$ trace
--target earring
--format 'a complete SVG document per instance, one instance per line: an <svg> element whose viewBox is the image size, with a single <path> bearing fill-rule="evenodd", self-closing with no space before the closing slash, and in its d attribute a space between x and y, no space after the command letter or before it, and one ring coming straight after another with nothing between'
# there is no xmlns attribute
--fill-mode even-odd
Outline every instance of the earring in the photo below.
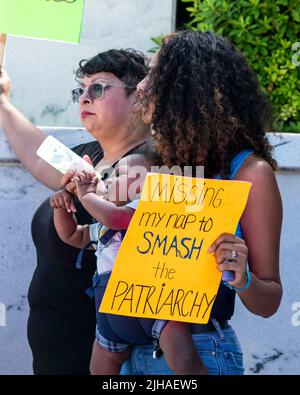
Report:
<svg viewBox="0 0 300 395"><path fill-rule="evenodd" d="M156 131L154 130L154 126L153 122L150 126L151 134L152 136L155 135Z"/></svg>

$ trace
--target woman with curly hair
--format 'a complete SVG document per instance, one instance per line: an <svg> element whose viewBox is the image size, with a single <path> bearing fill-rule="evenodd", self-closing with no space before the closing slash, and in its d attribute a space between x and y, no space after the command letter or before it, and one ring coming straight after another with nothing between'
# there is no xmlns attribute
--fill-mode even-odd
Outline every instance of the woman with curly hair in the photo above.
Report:
<svg viewBox="0 0 300 395"><path fill-rule="evenodd" d="M267 100L260 90L257 79L246 60L230 42L209 32L183 31L166 36L161 47L151 62L149 75L137 86L143 104L143 118L146 123L152 124L154 143L166 166L204 166L204 177L249 181L252 186L246 206L235 234L221 234L208 250L214 254L219 272L230 271L235 273L232 281L221 283L209 322L205 325L191 324L191 331L197 350L208 368L210 374L242 374L244 369L241 349L234 331L228 322L233 315L236 293L250 313L269 318L276 312L280 304L282 293L279 270L279 250L282 219L282 203L274 172L276 165L266 133L271 128L272 114ZM131 362L123 366L123 373L148 374L170 374L163 358L151 361L150 348L138 346L133 351Z"/></svg>

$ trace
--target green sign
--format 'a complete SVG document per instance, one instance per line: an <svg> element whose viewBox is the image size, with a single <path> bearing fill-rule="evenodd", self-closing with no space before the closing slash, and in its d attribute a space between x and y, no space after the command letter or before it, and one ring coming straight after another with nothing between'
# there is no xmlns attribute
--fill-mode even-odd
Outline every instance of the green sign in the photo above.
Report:
<svg viewBox="0 0 300 395"><path fill-rule="evenodd" d="M23 36L68 42L79 43L83 14L84 4L84 0L0 0L0 32L12 35Z"/></svg>

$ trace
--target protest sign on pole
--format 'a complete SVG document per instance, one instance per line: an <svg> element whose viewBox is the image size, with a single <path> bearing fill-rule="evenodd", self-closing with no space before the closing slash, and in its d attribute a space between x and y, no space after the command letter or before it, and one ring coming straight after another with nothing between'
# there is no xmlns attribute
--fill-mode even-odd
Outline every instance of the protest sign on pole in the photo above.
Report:
<svg viewBox="0 0 300 395"><path fill-rule="evenodd" d="M214 254L208 253L209 247L222 232L235 233L238 222L246 204L251 185L247 182L203 179L201 183L195 178L151 173L147 175L140 201L120 248L111 277L100 308L101 312L138 317L162 319L200 323L208 322L211 310L217 294L222 274L217 270Z"/></svg>
<svg viewBox="0 0 300 395"><path fill-rule="evenodd" d="M0 66L2 66L4 54L5 48L6 38L6 34L0 33Z"/></svg>

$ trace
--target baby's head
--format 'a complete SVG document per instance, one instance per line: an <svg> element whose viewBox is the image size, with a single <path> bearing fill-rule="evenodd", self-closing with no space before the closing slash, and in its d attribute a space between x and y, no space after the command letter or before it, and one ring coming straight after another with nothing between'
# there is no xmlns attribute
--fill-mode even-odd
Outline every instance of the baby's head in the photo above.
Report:
<svg viewBox="0 0 300 395"><path fill-rule="evenodd" d="M157 164L157 157L152 147L145 144L146 147L140 148L134 153L123 158L116 165L110 177L106 180L107 190L107 200L114 202L119 206L124 205L133 200L140 194L148 171L152 171L150 167Z"/></svg>

